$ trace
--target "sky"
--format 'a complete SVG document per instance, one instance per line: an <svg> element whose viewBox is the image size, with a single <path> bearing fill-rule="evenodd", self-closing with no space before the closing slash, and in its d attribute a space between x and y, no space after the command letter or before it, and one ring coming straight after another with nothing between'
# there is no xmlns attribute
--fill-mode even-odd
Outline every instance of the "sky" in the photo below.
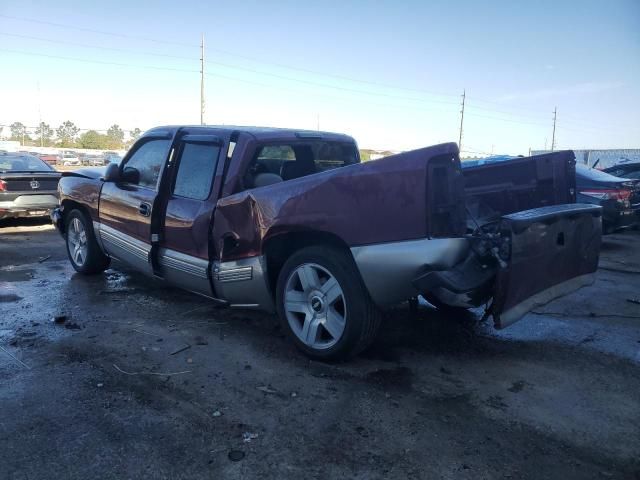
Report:
<svg viewBox="0 0 640 480"><path fill-rule="evenodd" d="M529 149L551 148L554 111L557 107L556 148L640 148L640 0L580 1L386 1L213 1L87 2L31 0L0 0L0 126L19 121L31 127L44 120L54 128L67 119L81 128L105 130L115 122L125 129L200 122L200 40L205 37L205 123L210 124L261 125L335 131L353 135L361 148L405 150L459 139L462 92L465 96L462 154L527 154Z"/></svg>

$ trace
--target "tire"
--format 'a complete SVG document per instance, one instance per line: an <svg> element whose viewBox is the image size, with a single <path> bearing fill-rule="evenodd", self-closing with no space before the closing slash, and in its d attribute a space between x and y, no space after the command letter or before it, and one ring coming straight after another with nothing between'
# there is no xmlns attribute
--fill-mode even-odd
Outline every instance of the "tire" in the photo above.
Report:
<svg viewBox="0 0 640 480"><path fill-rule="evenodd" d="M285 262L278 276L276 295L276 304L279 317L283 327L288 333L298 348L311 358L325 361L345 359L358 354L371 344L374 339L381 322L382 315L371 299L353 259L348 252L338 248L326 246L311 246L297 251Z"/></svg>
<svg viewBox="0 0 640 480"><path fill-rule="evenodd" d="M73 209L69 214L65 216L65 239L66 247L69 259L73 267L77 272L89 275L103 272L110 265L110 258L105 255L100 248L95 237L92 223L86 214L77 209Z"/></svg>

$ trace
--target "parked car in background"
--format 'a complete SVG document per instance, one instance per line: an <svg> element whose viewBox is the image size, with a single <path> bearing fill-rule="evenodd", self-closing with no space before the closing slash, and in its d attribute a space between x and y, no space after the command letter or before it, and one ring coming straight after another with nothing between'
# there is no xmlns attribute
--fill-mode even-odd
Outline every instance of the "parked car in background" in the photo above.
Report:
<svg viewBox="0 0 640 480"><path fill-rule="evenodd" d="M603 170L605 172L615 176L620 177L631 179L640 179L640 161L635 163L628 163L616 165L612 167L607 168Z"/></svg>
<svg viewBox="0 0 640 480"><path fill-rule="evenodd" d="M603 208L603 232L608 233L633 226L637 224L640 211L640 184L636 180L618 177L579 163L576 167L577 202L599 205Z"/></svg>
<svg viewBox="0 0 640 480"><path fill-rule="evenodd" d="M60 160L59 160L61 165L66 166L81 166L82 164L80 159L76 154L68 152L61 154Z"/></svg>
<svg viewBox="0 0 640 480"><path fill-rule="evenodd" d="M113 153L105 153L105 165L111 164L111 163L115 164L119 164L122 160L122 158L120 155Z"/></svg>
<svg viewBox="0 0 640 480"><path fill-rule="evenodd" d="M38 157L39 158L45 162L50 165L57 165L59 160L59 156L54 154L39 154Z"/></svg>
<svg viewBox="0 0 640 480"><path fill-rule="evenodd" d="M114 257L151 276L211 298L231 307L260 309L279 313L283 326L297 346L312 358L331 359L354 355L374 340L384 309L423 294L443 307L469 308L485 305L497 328L507 327L533 308L593 282L600 249L601 208L575 203L575 156L568 151L461 169L457 144L449 143L416 150L361 164L357 143L349 136L325 132L249 127L172 126L150 129L134 144L119 165L65 172L59 186L60 204L50 217L64 236L71 265L80 273L90 274L104 271Z"/></svg>
<svg viewBox="0 0 640 480"><path fill-rule="evenodd" d="M0 153L0 219L30 216L46 216L58 203L57 185L61 174L36 156L12 153Z"/></svg>
<svg viewBox="0 0 640 480"><path fill-rule="evenodd" d="M89 154L84 157L83 165L92 166L103 166L106 164L105 159L103 155L93 154Z"/></svg>

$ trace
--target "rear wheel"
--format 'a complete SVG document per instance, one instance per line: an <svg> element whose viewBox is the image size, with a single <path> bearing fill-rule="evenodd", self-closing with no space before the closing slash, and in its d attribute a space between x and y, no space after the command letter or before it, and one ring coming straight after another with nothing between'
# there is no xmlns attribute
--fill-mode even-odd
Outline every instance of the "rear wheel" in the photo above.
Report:
<svg viewBox="0 0 640 480"><path fill-rule="evenodd" d="M332 360L345 358L356 354L365 349L373 340L380 324L381 314L370 298L354 262L348 253L338 248L322 246L311 246L303 249L293 254L285 263L279 275L276 294L278 314L285 329L299 348L310 357L322 360Z"/></svg>
<svg viewBox="0 0 640 480"><path fill-rule="evenodd" d="M110 260L101 250L96 240L92 224L86 215L78 209L74 209L66 216L66 243L68 255L73 268L77 271L84 274L93 274L102 272L109 266Z"/></svg>

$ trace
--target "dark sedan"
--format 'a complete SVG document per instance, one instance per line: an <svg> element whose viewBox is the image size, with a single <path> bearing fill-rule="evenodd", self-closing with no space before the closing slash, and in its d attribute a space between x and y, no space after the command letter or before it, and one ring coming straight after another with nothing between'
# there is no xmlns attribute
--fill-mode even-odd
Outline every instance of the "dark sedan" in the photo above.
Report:
<svg viewBox="0 0 640 480"><path fill-rule="evenodd" d="M635 179L640 180L640 161L635 163L629 163L616 165L605 169L603 171L617 177L621 177L631 179Z"/></svg>
<svg viewBox="0 0 640 480"><path fill-rule="evenodd" d="M638 222L638 212L640 208L640 200L638 200L638 182L631 179L617 177L602 171L578 164L576 168L577 203L589 203L599 205L603 208L603 232L608 233L616 230L633 226Z"/></svg>
<svg viewBox="0 0 640 480"><path fill-rule="evenodd" d="M31 155L19 153L0 153L0 219L31 216L47 216L51 210L57 206L58 202L57 187L61 174L39 158Z"/></svg>

